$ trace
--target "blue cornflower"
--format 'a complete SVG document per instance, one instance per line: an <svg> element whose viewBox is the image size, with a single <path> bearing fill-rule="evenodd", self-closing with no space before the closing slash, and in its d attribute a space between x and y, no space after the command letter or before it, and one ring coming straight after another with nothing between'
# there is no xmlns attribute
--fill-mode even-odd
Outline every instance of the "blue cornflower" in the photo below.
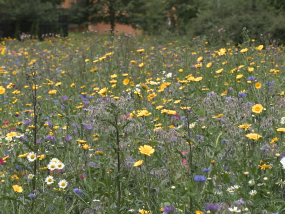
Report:
<svg viewBox="0 0 285 214"><path fill-rule="evenodd" d="M206 177L202 175L197 175L194 177L194 181L199 182L205 182L206 181Z"/></svg>
<svg viewBox="0 0 285 214"><path fill-rule="evenodd" d="M35 198L37 196L34 194L29 194L28 197L31 198Z"/></svg>
<svg viewBox="0 0 285 214"><path fill-rule="evenodd" d="M74 191L72 192L76 193L76 194L81 196L83 193L82 189L76 188L72 190Z"/></svg>
<svg viewBox="0 0 285 214"><path fill-rule="evenodd" d="M211 171L211 168L204 168L203 167L202 172L207 172Z"/></svg>
<svg viewBox="0 0 285 214"><path fill-rule="evenodd" d="M243 98L246 97L246 93L244 92L245 93L240 92L238 95L239 98Z"/></svg>
<svg viewBox="0 0 285 214"><path fill-rule="evenodd" d="M67 96L63 96L61 99L63 103L64 102L68 100L68 97Z"/></svg>
<svg viewBox="0 0 285 214"><path fill-rule="evenodd" d="M166 214L173 213L175 209L175 208L172 204L171 206L167 206L163 208L164 213Z"/></svg>
<svg viewBox="0 0 285 214"><path fill-rule="evenodd" d="M247 80L250 81L254 81L255 79L255 77L254 76L250 76L250 78L249 76Z"/></svg>
<svg viewBox="0 0 285 214"><path fill-rule="evenodd" d="M205 209L206 211L217 210L219 209L219 204L214 205L213 203L209 204L210 203L207 203Z"/></svg>

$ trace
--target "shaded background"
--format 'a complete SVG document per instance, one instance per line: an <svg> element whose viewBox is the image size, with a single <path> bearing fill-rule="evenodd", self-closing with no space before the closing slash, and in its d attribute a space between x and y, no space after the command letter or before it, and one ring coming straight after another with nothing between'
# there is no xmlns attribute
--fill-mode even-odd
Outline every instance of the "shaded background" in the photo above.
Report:
<svg viewBox="0 0 285 214"><path fill-rule="evenodd" d="M217 43L231 41L237 44L243 42L249 38L262 41L266 38L267 41L274 40L285 43L285 21L284 16L285 8L285 0L0 0L0 37L14 37L19 38L22 32L40 37L44 34L52 33L67 36L68 30L73 31L95 30L102 33L109 29L113 29L113 33L129 33L138 34L157 35L165 37L180 36L187 37L190 39L197 37L204 37L211 43Z"/></svg>

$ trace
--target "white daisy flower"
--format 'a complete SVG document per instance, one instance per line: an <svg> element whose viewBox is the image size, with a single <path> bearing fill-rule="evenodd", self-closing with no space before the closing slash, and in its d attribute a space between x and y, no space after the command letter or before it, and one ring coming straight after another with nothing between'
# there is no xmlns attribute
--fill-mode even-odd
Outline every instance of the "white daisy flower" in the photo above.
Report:
<svg viewBox="0 0 285 214"><path fill-rule="evenodd" d="M33 179L34 175L33 174L29 174L28 177L28 179L31 179L29 180Z"/></svg>
<svg viewBox="0 0 285 214"><path fill-rule="evenodd" d="M255 183L254 179L252 179L248 182L250 185L254 185Z"/></svg>
<svg viewBox="0 0 285 214"><path fill-rule="evenodd" d="M189 127L190 129L194 128L196 123L195 122L190 124L189 123Z"/></svg>
<svg viewBox="0 0 285 214"><path fill-rule="evenodd" d="M171 78L172 77L172 73L168 73L166 76L166 78Z"/></svg>
<svg viewBox="0 0 285 214"><path fill-rule="evenodd" d="M285 158L283 157L280 161L283 167L284 170L285 168Z"/></svg>
<svg viewBox="0 0 285 214"><path fill-rule="evenodd" d="M36 153L32 152L30 152L27 157L28 161L32 162L36 160L37 156L36 157Z"/></svg>
<svg viewBox="0 0 285 214"><path fill-rule="evenodd" d="M54 183L54 181L53 176L48 176L45 180L45 182L49 185L53 183Z"/></svg>
<svg viewBox="0 0 285 214"><path fill-rule="evenodd" d="M60 188L64 189L68 184L69 183L65 180L62 180L58 183L59 187Z"/></svg>
<svg viewBox="0 0 285 214"><path fill-rule="evenodd" d="M231 187L226 190L230 193L234 193L234 189L232 189Z"/></svg>
<svg viewBox="0 0 285 214"><path fill-rule="evenodd" d="M57 167L55 168L59 169L62 169L66 166L61 162L59 162L58 164L57 162Z"/></svg>
<svg viewBox="0 0 285 214"><path fill-rule="evenodd" d="M242 211L240 210L236 207L233 208L229 208L229 211L237 213L240 213Z"/></svg>
<svg viewBox="0 0 285 214"><path fill-rule="evenodd" d="M248 193L253 196L257 194L257 191L256 190L252 190Z"/></svg>
<svg viewBox="0 0 285 214"><path fill-rule="evenodd" d="M59 159L55 158L52 158L50 161L50 163L56 163L60 162Z"/></svg>
<svg viewBox="0 0 285 214"><path fill-rule="evenodd" d="M282 117L280 122L281 124L285 124L285 117Z"/></svg>
<svg viewBox="0 0 285 214"><path fill-rule="evenodd" d="M48 164L47 167L48 169L52 171L56 169L57 169L57 163L52 162Z"/></svg>
<svg viewBox="0 0 285 214"><path fill-rule="evenodd" d="M275 184L277 184L282 187L283 187L283 186L285 183L282 179Z"/></svg>

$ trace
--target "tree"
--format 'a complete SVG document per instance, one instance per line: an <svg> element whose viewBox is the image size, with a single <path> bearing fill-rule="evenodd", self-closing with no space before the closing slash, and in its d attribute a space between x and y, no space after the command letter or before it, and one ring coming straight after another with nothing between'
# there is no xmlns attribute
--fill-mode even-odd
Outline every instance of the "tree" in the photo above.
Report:
<svg viewBox="0 0 285 214"><path fill-rule="evenodd" d="M200 6L201 5L200 1L194 0L167 0L169 1L165 1L165 10L167 11L169 16L171 20L171 24L172 28L176 28L181 33L185 34L186 32L186 27L190 20L196 17Z"/></svg>
<svg viewBox="0 0 285 214"><path fill-rule="evenodd" d="M114 31L116 23L132 25L135 27L137 23L141 22L140 15L141 14L145 13L145 1L143 0L95 0L97 1L91 0L82 0L77 3L72 5L70 8L70 14L72 18L72 22L78 23L79 24L91 22L92 23L98 23L103 22L110 25L111 30Z"/></svg>
<svg viewBox="0 0 285 214"><path fill-rule="evenodd" d="M39 23L45 23L58 21L59 11L57 8L64 0L1 0L0 6L1 4L0 11L1 15L0 26L2 22L7 23L14 28L15 35L8 35L16 37L22 32L28 33L36 35L39 30Z"/></svg>

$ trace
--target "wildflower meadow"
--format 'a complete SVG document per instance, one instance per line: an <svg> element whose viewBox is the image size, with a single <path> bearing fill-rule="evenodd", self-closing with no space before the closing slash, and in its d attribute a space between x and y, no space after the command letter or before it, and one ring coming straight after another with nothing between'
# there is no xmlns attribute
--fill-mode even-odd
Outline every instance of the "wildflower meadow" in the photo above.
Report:
<svg viewBox="0 0 285 214"><path fill-rule="evenodd" d="M28 38L21 41L6 39L0 43L0 116L1 120L0 161L0 213L14 214L39 213L110 214L114 213L167 214L175 213L196 214L211 213L218 214L239 213L248 214L285 213L285 159L284 136L285 128L284 47L273 42L258 43L251 39L239 45L229 42L218 47L201 38L195 38L187 44L177 40L163 42L158 38L138 37L127 34L117 35L99 35L93 32L86 32L82 35L65 38L48 37L42 42Z"/></svg>

